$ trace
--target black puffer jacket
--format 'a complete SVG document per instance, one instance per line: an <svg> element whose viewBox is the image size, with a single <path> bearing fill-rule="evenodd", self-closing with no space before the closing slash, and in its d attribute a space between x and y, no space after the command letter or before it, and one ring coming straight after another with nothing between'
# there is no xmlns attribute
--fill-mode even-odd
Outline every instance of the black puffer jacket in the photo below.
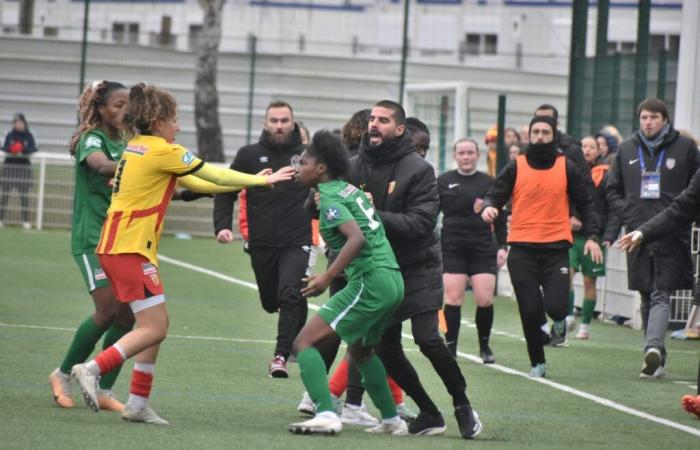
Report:
<svg viewBox="0 0 700 450"><path fill-rule="evenodd" d="M371 194L375 208L384 225L386 233L399 263L405 283L405 300L397 314L397 319L402 320L423 312L441 309L443 300L441 251L436 231L439 208L439 199L434 168L418 155L410 138L405 134L375 147L368 147L366 135L357 156L352 159L348 181Z"/></svg>
<svg viewBox="0 0 700 450"><path fill-rule="evenodd" d="M659 148L666 151L660 168L661 178L661 194L659 199L640 199L641 173L638 148L640 150L647 171L653 171L656 167L660 151L653 155L636 135L622 143L612 168L606 188L606 194L610 208L617 211L628 231L637 229L645 222L671 205L673 201L689 184L692 177L700 166L700 152L691 140L681 136L672 128ZM680 229L653 243L629 254L628 261L628 280L630 289L648 291L656 288L673 290L692 287L692 263L690 257L690 226Z"/></svg>
<svg viewBox="0 0 700 450"><path fill-rule="evenodd" d="M310 245L311 237L310 215L303 209L303 204L310 190L291 180L275 184L274 188L262 187L247 187L247 209L249 229L249 246L280 247ZM300 154L304 149L298 127L295 128L290 141L284 145L275 145L270 140L270 133L263 131L258 143L242 147L238 152L230 167L235 170L247 173L255 174L266 168L270 168L274 171L291 164L292 157ZM215 195L213 215L215 234L224 229L232 229L233 205L237 197L237 193Z"/></svg>

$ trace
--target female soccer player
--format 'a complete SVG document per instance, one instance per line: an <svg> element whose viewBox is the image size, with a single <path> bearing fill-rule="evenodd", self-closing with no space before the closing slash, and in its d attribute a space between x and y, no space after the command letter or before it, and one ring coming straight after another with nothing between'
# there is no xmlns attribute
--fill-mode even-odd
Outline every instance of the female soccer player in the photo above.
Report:
<svg viewBox="0 0 700 450"><path fill-rule="evenodd" d="M125 420L165 425L169 424L153 412L148 403L159 346L167 335L168 321L164 292L158 270L157 250L165 214L173 192L178 183L196 192L217 193L240 189L245 186L268 185L291 178L294 169L287 167L265 176L245 174L208 165L174 141L179 129L177 121L177 103L171 94L154 86L141 83L131 87L127 111L128 123L134 136L129 142L118 164L111 203L96 252L119 301L128 305L134 314L137 327L88 363L75 365L71 373L78 383L88 406L95 411L99 411L99 404L96 397L97 377L111 371L128 358L136 355L129 397L121 415Z"/></svg>
<svg viewBox="0 0 700 450"><path fill-rule="evenodd" d="M493 227L482 220L479 214L485 195L495 181L485 173L477 171L479 149L476 140L464 138L457 141L453 148L453 156L458 168L444 173L438 177L438 190L440 197L440 208L443 213L443 224L441 238L443 257L443 280L445 288L445 302L444 313L447 326L446 343L452 354L456 356L462 308L467 282L471 282L476 309L475 320L479 342L480 356L485 364L495 363L495 358L489 346L489 339L494 317L493 302L497 271L505 262L507 254L506 235L506 214L500 215ZM494 238L494 228L498 242Z"/></svg>
<svg viewBox="0 0 700 450"><path fill-rule="evenodd" d="M96 81L85 89L79 100L80 124L73 135L70 144L70 153L76 160L74 201L71 234L71 250L95 306L95 312L79 325L72 342L60 366L50 374L49 381L52 387L54 400L59 407L72 408L74 404L71 394L70 371L75 364L82 363L89 357L98 341L104 334L103 349L108 348L133 328L134 318L128 306L117 301L112 287L99 262L95 252L112 194L111 182L116 170L117 164L126 145L123 120L128 102L129 91L121 83L109 81ZM113 395L111 389L115 382L121 366L104 375L99 382L97 401L101 409L122 412L123 406Z"/></svg>
<svg viewBox="0 0 700 450"><path fill-rule="evenodd" d="M345 270L348 285L329 299L301 330L294 343L303 383L317 408L315 417L306 421L289 425L289 431L298 434L334 434L342 431L342 422L334 411L327 380L324 361L314 345L338 336L348 343L348 351L360 370L365 388L382 415L382 422L366 431L375 433L408 434L407 425L398 415L388 386L384 367L372 350L388 326L391 317L403 297L404 286L394 254L385 236L384 229L367 197L357 188L342 180L349 167L348 155L338 138L328 131L320 131L315 134L311 143L302 154L297 180L306 187L316 187L320 194L320 232L326 243L338 256L323 274L306 277L307 286L301 290L304 296L316 296L326 290L338 273Z"/></svg>

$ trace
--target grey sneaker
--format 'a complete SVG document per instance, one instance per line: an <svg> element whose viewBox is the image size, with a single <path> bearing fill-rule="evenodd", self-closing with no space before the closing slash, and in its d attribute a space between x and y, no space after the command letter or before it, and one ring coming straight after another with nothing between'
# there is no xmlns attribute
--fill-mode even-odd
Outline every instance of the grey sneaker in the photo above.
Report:
<svg viewBox="0 0 700 450"><path fill-rule="evenodd" d="M127 402L121 414L122 419L131 422L137 422L150 424L167 426L170 423L160 417L148 406L147 406L140 410L131 409Z"/></svg>
<svg viewBox="0 0 700 450"><path fill-rule="evenodd" d="M77 364L72 367L71 374L72 377L78 384L82 393L86 405L95 412L99 412L99 405L97 397L98 381L99 377L88 372L85 364Z"/></svg>
<svg viewBox="0 0 700 450"><path fill-rule="evenodd" d="M529 376L532 378L544 378L546 375L546 366L544 363L540 363L535 366L532 366L529 372Z"/></svg>

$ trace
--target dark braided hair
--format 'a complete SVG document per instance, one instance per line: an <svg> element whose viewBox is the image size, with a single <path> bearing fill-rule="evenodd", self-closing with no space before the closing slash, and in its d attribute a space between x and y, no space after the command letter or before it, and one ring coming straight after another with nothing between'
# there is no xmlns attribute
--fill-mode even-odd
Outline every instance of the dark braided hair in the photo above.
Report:
<svg viewBox="0 0 700 450"><path fill-rule="evenodd" d="M81 135L97 128L102 124L102 118L98 110L99 107L106 105L111 93L117 90L126 89L124 85L118 82L102 80L93 82L85 88L78 101L79 118L80 124L72 134L69 146L70 154L74 156Z"/></svg>

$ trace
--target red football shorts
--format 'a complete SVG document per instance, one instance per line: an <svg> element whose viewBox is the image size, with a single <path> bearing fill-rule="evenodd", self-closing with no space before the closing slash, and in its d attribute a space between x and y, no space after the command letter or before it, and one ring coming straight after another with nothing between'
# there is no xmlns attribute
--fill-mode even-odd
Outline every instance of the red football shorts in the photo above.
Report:
<svg viewBox="0 0 700 450"><path fill-rule="evenodd" d="M164 292L158 269L155 265L142 255L134 253L112 255L106 254L99 254L100 263L111 283L116 296L119 301L125 303L146 299L157 296L162 296Z"/></svg>

